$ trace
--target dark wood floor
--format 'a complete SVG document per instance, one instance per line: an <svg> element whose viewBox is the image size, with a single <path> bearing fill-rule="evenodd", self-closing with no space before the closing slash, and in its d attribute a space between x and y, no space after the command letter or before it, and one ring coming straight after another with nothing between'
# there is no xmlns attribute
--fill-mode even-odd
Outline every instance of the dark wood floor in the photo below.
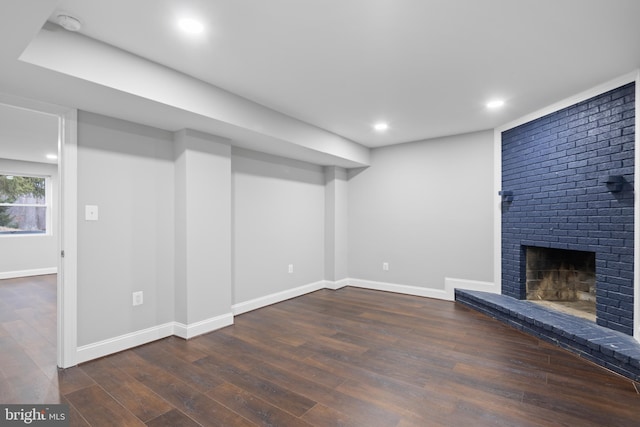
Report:
<svg viewBox="0 0 640 427"><path fill-rule="evenodd" d="M239 316L233 326L187 341L169 338L59 372L54 367L55 315L55 277L0 281L0 402L5 403L70 403L73 426L249 426L253 425L300 426L640 426L640 397L632 382L455 303L353 288L336 291L323 290Z"/></svg>

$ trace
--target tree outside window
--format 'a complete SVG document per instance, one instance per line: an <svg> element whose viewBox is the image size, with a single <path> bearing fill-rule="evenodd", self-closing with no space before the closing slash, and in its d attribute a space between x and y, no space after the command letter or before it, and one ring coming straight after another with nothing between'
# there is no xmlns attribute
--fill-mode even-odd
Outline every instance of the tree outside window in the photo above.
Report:
<svg viewBox="0 0 640 427"><path fill-rule="evenodd" d="M47 232L47 215L46 178L42 177L7 175L0 175L0 234L43 234Z"/></svg>

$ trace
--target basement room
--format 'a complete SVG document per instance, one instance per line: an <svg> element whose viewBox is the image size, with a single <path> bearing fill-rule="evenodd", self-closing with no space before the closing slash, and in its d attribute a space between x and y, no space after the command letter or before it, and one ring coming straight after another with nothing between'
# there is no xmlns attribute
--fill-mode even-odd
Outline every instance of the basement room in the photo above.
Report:
<svg viewBox="0 0 640 427"><path fill-rule="evenodd" d="M111 0L4 0L0 5L0 249L0 425L113 426L392 426L639 426L640 417L640 212L634 177L640 168L638 110L640 74L640 3L636 0L297 0Z"/></svg>

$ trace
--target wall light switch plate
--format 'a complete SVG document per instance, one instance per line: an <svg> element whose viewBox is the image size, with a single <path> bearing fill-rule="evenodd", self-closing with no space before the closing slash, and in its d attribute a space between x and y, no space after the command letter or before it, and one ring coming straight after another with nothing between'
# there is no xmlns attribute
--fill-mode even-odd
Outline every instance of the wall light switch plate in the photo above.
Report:
<svg viewBox="0 0 640 427"><path fill-rule="evenodd" d="M90 221L97 221L98 219L98 206L94 205L86 205L85 208L85 220Z"/></svg>

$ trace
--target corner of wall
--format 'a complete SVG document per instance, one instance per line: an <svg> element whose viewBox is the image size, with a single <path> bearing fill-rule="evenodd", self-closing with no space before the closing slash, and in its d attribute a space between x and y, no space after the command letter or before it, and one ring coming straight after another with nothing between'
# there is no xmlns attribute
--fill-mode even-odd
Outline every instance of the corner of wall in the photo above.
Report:
<svg viewBox="0 0 640 427"><path fill-rule="evenodd" d="M177 336L184 339L188 339L211 332L232 325L234 322L234 314L230 312L212 318L186 325L179 322L174 322L173 327L173 335Z"/></svg>

